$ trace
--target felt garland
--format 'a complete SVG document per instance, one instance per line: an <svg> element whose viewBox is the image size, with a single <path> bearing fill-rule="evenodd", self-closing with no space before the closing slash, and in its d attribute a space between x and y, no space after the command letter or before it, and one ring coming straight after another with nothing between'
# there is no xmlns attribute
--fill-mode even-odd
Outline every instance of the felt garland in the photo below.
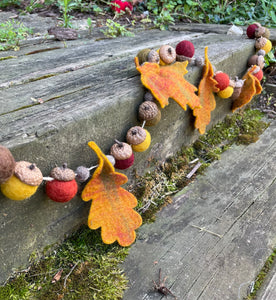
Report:
<svg viewBox="0 0 276 300"><path fill-rule="evenodd" d="M130 246L135 240L135 231L142 223L141 217L134 209L137 204L137 199L121 187L128 179L126 175L114 171L114 167L118 169L126 169L133 165L135 157L133 152L145 152L151 145L151 134L143 126L154 126L161 120L161 110L169 104L169 98L175 100L184 111L187 105L192 109L195 117L195 127L201 134L205 133L206 127L211 121L211 112L216 108L215 92L221 98L233 100L232 111L242 107L251 101L254 95L260 94L262 90L260 82L263 76L264 57L271 49L271 43L269 39L269 30L258 23L254 23L247 27L247 37L256 40L255 47L258 52L247 60L249 68L242 79L230 79L228 75L220 70L214 73L212 65L207 56L208 47L205 48L205 61L203 65L203 58L194 58L194 45L189 41L184 40L178 43L175 49L169 45L165 45L156 50L150 49L142 49L135 58L136 69L141 75L141 82L147 89L144 97L144 101L139 107L138 119L142 122L142 126L134 126L127 131L126 142L116 140L110 150L110 155L104 155L94 141L87 144L96 152L99 160L98 165L88 168L80 165L74 172L65 164L52 170L49 177L44 177L38 167L33 163L22 161L16 162L8 149L0 145L0 187L4 196L13 200L21 201L32 196L43 181L46 181L45 190L48 197L55 202L67 202L74 198L78 190L78 182L84 182L88 180L92 170L96 169L92 177L83 190L81 196L84 201L92 200L88 221L88 226L92 229L101 228L102 239L104 243L110 244L116 241L122 246ZM188 63L203 67L203 74L198 89L183 78L188 73L187 68ZM128 8L131 12L132 8L127 2L115 0L113 9L119 12Z"/></svg>

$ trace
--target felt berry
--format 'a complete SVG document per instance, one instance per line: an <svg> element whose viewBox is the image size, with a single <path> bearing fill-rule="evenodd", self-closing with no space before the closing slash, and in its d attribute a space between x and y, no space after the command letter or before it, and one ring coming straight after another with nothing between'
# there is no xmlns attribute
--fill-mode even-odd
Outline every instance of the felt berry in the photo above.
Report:
<svg viewBox="0 0 276 300"><path fill-rule="evenodd" d="M148 149L150 145L151 141L151 137L149 132L145 129L139 126L134 126L128 130L126 138L128 143L132 146L133 151L138 152L142 152Z"/></svg>
<svg viewBox="0 0 276 300"><path fill-rule="evenodd" d="M144 100L147 101L154 101L155 99L155 98L151 92L152 91L147 90L144 95Z"/></svg>
<svg viewBox="0 0 276 300"><path fill-rule="evenodd" d="M190 61L193 56L194 56L195 50L193 43L187 40L184 40L180 42L176 45L176 60L179 61L186 61L186 60Z"/></svg>
<svg viewBox="0 0 276 300"><path fill-rule="evenodd" d="M64 164L60 167L56 167L51 171L50 176L55 179L51 181L47 181L46 186L46 193L50 199L56 202L67 202L74 198L77 192L78 188L78 186L75 179L75 175L74 171L68 168L67 169L67 164Z"/></svg>
<svg viewBox="0 0 276 300"><path fill-rule="evenodd" d="M75 170L76 180L80 182L85 182L90 176L90 170L87 168L83 166L80 166Z"/></svg>
<svg viewBox="0 0 276 300"><path fill-rule="evenodd" d="M264 56L260 55L255 55L251 56L248 60L248 65L249 67L253 65L257 65L258 66L262 69L264 68L265 63Z"/></svg>
<svg viewBox="0 0 276 300"><path fill-rule="evenodd" d="M254 39L255 37L255 31L258 27L259 24L255 23L253 24L252 24L247 27L247 31L246 32L249 39Z"/></svg>
<svg viewBox="0 0 276 300"><path fill-rule="evenodd" d="M261 81L263 77L263 73L262 69L258 66L257 66L252 73L252 75L253 75L260 81Z"/></svg>
<svg viewBox="0 0 276 300"><path fill-rule="evenodd" d="M12 154L11 153L6 147L0 145L0 184L5 182L13 175L15 167L15 161Z"/></svg>
<svg viewBox="0 0 276 300"><path fill-rule="evenodd" d="M145 125L148 126L153 126L157 124L161 119L161 112L157 105L154 102L150 101L144 101L139 107L139 120L144 121L146 121Z"/></svg>
<svg viewBox="0 0 276 300"><path fill-rule="evenodd" d="M244 84L244 80L240 79L239 80L236 76L235 80L235 84L233 93L231 97L232 100L236 100L239 96L241 92L242 88Z"/></svg>
<svg viewBox="0 0 276 300"><path fill-rule="evenodd" d="M223 90L229 86L230 80L229 76L227 74L220 71L217 71L214 76L214 78L217 82L217 83L216 87L220 90Z"/></svg>
<svg viewBox="0 0 276 300"><path fill-rule="evenodd" d="M23 200L32 196L36 191L38 187L41 183L43 179L43 176L39 168L37 168L35 164L30 163L26 161L20 161L15 163L14 175L12 176L5 182L1 186L1 190L4 195L8 198L14 200Z"/></svg>
<svg viewBox="0 0 276 300"><path fill-rule="evenodd" d="M111 1L111 8L112 10L118 12L116 13L127 12L132 12L133 8L132 4L129 2L128 1L114 0L115 1Z"/></svg>
<svg viewBox="0 0 276 300"><path fill-rule="evenodd" d="M116 161L115 162L115 158L111 155L106 155L106 156L110 163L114 166Z"/></svg>
<svg viewBox="0 0 276 300"><path fill-rule="evenodd" d="M227 87L223 90L221 90L217 93L220 98L226 99L231 97L234 91L234 88L233 87L229 85L228 87Z"/></svg>
<svg viewBox="0 0 276 300"><path fill-rule="evenodd" d="M162 65L166 65L174 63L176 59L176 54L175 50L172 46L168 45L164 45L159 48L160 63Z"/></svg>
<svg viewBox="0 0 276 300"><path fill-rule="evenodd" d="M255 47L257 50L261 49L265 51L266 54L271 51L272 47L272 45L271 41L266 38L262 37L261 37L257 39L255 43Z"/></svg>
<svg viewBox="0 0 276 300"><path fill-rule="evenodd" d="M111 155L115 158L115 163L114 167L118 169L126 169L133 165L134 161L134 155L132 149L132 148L129 144L125 143L115 140L115 144L113 144L110 151Z"/></svg>
<svg viewBox="0 0 276 300"><path fill-rule="evenodd" d="M204 65L204 58L202 57L196 57L195 60L195 65L199 67L200 67Z"/></svg>

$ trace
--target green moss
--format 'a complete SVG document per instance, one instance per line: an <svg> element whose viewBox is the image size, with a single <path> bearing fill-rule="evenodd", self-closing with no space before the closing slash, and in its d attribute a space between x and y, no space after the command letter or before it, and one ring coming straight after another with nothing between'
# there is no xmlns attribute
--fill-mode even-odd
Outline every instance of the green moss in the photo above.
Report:
<svg viewBox="0 0 276 300"><path fill-rule="evenodd" d="M121 299L124 291L127 286L127 281L119 266L127 255L128 249L120 247L119 245L106 245L102 243L99 231L92 231L85 226L78 231L55 250L50 253L42 259L38 260L36 255L32 255L31 266L27 273L22 273L11 280L4 287L0 287L0 300L21 299L38 299L42 300L55 299L87 299L112 300ZM60 279L55 282L53 278L62 269L62 273Z"/></svg>
<svg viewBox="0 0 276 300"><path fill-rule="evenodd" d="M254 289L252 293L245 299L247 300L251 300L256 299L257 294L261 287L267 275L271 268L273 263L275 260L276 253L276 249L275 249L270 256L269 256L260 272L259 273L254 283Z"/></svg>

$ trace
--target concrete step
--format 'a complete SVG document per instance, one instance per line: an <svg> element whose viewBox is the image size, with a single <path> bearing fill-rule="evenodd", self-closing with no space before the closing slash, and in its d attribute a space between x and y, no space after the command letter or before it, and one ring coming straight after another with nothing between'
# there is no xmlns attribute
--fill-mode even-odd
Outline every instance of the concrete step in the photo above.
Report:
<svg viewBox="0 0 276 300"><path fill-rule="evenodd" d="M137 120L137 108L143 100L144 89L133 61L139 50L147 47L157 49L164 44L176 45L179 41L186 39L194 43L196 50L195 56L203 56L205 46L209 47L208 56L213 65L232 76L241 76L246 69L247 58L254 52L254 41L244 38L215 33L215 28L209 33L189 31L186 27L179 27L172 31L162 31L154 30L137 33L135 37L129 38L105 39L94 35L65 43L47 39L25 43L18 52L9 51L0 53L0 144L9 148L16 159L34 162L41 170L44 176L48 176L51 169L55 166L67 162L69 167L73 169L80 165L91 166L96 164L96 156L86 144L93 139L107 155L114 139L125 140L125 134L130 127L139 124ZM61 239L82 223L86 223L90 203L84 203L78 196L66 204L55 203L47 198L42 184L37 193L29 199L19 202L14 202L1 196L0 219L0 261L1 267L0 282L3 282L13 269L27 264L29 254ZM189 144L199 136L193 125L194 121L190 109L184 112L172 99L169 106L162 110L162 121L156 126L149 129L152 136L152 144L149 150L136 156L134 166L125 172L131 180L134 170L141 174L151 167L150 160L162 161L179 150L182 145ZM212 114L212 121L210 127L230 112L231 101L217 99L217 109ZM201 76L201 69L190 65L189 71L185 78L197 86ZM34 102L38 99L42 99L43 103Z"/></svg>
<svg viewBox="0 0 276 300"><path fill-rule="evenodd" d="M220 160L212 164L203 175L197 177L196 181L191 184L173 198L172 203L164 208L157 216L155 223L145 225L139 230L137 242L131 247L130 252L124 264L124 269L130 281L130 286L124 296L124 300L150 300L165 299L162 295L153 290L153 280L158 281L158 272L161 267L163 276L167 276L166 285L179 300L219 300L223 299L235 300L244 299L250 290L252 284L276 245L275 213L276 185L276 121L273 121L270 127L262 134L257 142L248 146L234 146L223 154ZM257 299L264 300L270 300L275 299L275 275L272 271L270 280L263 294Z"/></svg>

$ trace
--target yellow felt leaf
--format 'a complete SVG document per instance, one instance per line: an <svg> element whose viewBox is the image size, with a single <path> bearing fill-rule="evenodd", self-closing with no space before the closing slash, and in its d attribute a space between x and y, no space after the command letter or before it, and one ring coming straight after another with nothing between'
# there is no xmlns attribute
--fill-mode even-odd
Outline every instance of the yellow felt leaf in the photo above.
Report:
<svg viewBox="0 0 276 300"><path fill-rule="evenodd" d="M262 90L262 87L259 80L255 77L252 73L255 69L258 66L252 66L254 67L249 70L248 70L246 74L244 75L242 79L245 80L245 81L240 94L238 98L234 100L232 107L233 112L237 109L242 107L250 102L254 96L260 94Z"/></svg>
<svg viewBox="0 0 276 300"><path fill-rule="evenodd" d="M176 62L170 65L162 66L156 63L145 62L143 65L139 65L138 57L135 57L135 62L137 70L141 73L141 81L144 86L152 92L153 96L157 99L162 109L169 103L167 99L171 98L174 100L185 110L187 105L192 109L200 106L199 99L195 92L197 88L184 79L184 75L188 72L186 68L189 61L183 62Z"/></svg>
<svg viewBox="0 0 276 300"><path fill-rule="evenodd" d="M208 58L208 46L205 49L205 64L203 68L203 75L199 85L198 96L199 94L200 103L201 107L194 109L193 114L195 117L195 128L199 129L200 134L205 134L206 126L210 123L211 119L211 111L215 110L216 105L216 101L215 99L214 92L218 92L220 90L216 87L217 81L213 78L214 74L213 68Z"/></svg>
<svg viewBox="0 0 276 300"><path fill-rule="evenodd" d="M99 164L92 177L85 187L82 193L82 200L87 201L92 200L92 204L90 210L88 220L88 226L92 229L96 229L101 227L101 234L103 242L107 244L111 244L117 240L121 246L129 246L135 241L136 235L135 230L142 225L142 217L133 209L137 204L137 200L134 195L122 188L121 185L126 183L128 179L126 175L116 172L115 171L113 166L102 152L95 142L89 142L88 144L96 153L99 159Z"/></svg>

